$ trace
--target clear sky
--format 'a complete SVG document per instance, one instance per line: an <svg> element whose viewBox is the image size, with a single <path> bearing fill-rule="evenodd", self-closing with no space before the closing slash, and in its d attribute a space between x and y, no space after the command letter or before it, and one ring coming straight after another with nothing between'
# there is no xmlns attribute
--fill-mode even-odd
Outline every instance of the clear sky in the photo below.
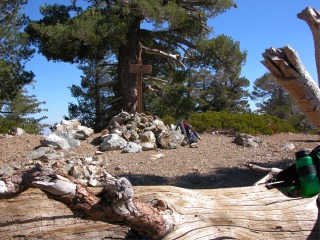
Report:
<svg viewBox="0 0 320 240"><path fill-rule="evenodd" d="M304 21L297 18L297 14L307 7L315 8L320 12L320 0L234 0L237 4L239 8L233 8L209 22L216 34L224 34L231 37L235 41L240 41L240 46L242 51L247 50L247 60L241 75L250 80L250 92L252 89L253 83L257 78L262 76L268 70L259 62L263 59L261 54L268 48L273 47L279 48L284 46L289 45L297 51L303 63L315 81L317 82L317 75L315 63L314 44L311 32L308 26ZM30 94L35 94L39 101L46 101L45 107L49 111L42 113L49 118L42 123L53 124L62 120L64 115L68 115L68 102L76 102L76 99L72 98L69 88L72 84L79 85L82 72L78 70L76 65L65 63L48 62L43 56L36 54L33 58L27 65L27 69L32 71L36 74L34 88L28 88ZM28 4L25 8L25 13L30 16L32 20L36 20L42 17L39 12L39 6L49 3L69 4L70 0L29 0ZM254 110L254 103L252 107Z"/></svg>

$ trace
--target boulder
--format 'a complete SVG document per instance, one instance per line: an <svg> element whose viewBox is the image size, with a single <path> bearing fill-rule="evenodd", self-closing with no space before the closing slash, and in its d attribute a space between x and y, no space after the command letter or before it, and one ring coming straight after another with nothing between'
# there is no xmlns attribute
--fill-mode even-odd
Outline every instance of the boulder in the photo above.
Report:
<svg viewBox="0 0 320 240"><path fill-rule="evenodd" d="M126 140L119 136L120 135L114 134L109 134L101 136L102 142L100 146L100 148L102 151L119 150L124 148L127 144Z"/></svg>
<svg viewBox="0 0 320 240"><path fill-rule="evenodd" d="M160 147L166 149L173 149L177 148L182 145L184 138L185 138L183 134L182 135L180 130L175 130L173 131L164 131L160 133L157 137L157 142Z"/></svg>
<svg viewBox="0 0 320 240"><path fill-rule="evenodd" d="M261 139L255 137L251 135L242 133L238 133L240 134L237 134L233 142L234 143L241 146L248 147L258 147L262 143Z"/></svg>
<svg viewBox="0 0 320 240"><path fill-rule="evenodd" d="M126 147L123 148L122 152L125 153L137 153L142 151L142 146L140 144L133 142L129 142Z"/></svg>
<svg viewBox="0 0 320 240"><path fill-rule="evenodd" d="M144 151L155 150L156 148L156 144L151 142L142 142L141 144L143 152Z"/></svg>
<svg viewBox="0 0 320 240"><path fill-rule="evenodd" d="M140 140L143 142L150 142L155 143L156 140L155 135L152 131L147 131L143 132L140 136Z"/></svg>
<svg viewBox="0 0 320 240"><path fill-rule="evenodd" d="M75 136L74 133L71 133L59 131L56 131L53 133L60 137L66 140L67 140L67 141L71 148L72 147L76 147L80 146L80 141L73 136Z"/></svg>
<svg viewBox="0 0 320 240"><path fill-rule="evenodd" d="M62 138L57 135L53 133L50 134L45 136L40 140L40 142L41 146L48 147L50 147L54 149L61 149L65 150L70 148L70 146L67 140L63 138Z"/></svg>

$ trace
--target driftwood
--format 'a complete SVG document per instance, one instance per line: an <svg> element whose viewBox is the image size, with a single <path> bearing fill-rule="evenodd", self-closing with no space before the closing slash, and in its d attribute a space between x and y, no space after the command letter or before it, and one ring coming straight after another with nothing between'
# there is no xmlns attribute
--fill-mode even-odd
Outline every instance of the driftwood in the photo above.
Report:
<svg viewBox="0 0 320 240"><path fill-rule="evenodd" d="M263 55L265 60L261 62L275 77L278 82L282 85L295 100L302 111L310 121L318 132L320 133L320 90L303 65L296 51L294 51L289 45L282 48L268 48ZM320 35L320 15L318 11L309 7L298 14L298 17L306 21L308 24L312 32L314 37L317 67L319 84L320 84L320 47L319 43Z"/></svg>
<svg viewBox="0 0 320 240"><path fill-rule="evenodd" d="M76 236L80 239L86 239L90 238L101 239L105 237L124 239L126 229L112 225L106 223L125 225L135 230L142 236L146 236L152 239L224 239L228 238L245 239L268 239L272 238L305 239L309 237L319 236L319 213L317 205L317 197L309 198L291 198L285 195L286 189L268 189L264 186L208 190L191 190L167 186L137 187L133 189L128 181L124 178L116 179L109 175L105 176L105 187L99 190L93 191L83 186L75 180L56 170L43 168L39 165L31 169L10 175L6 174L1 177L0 200L1 221L0 238L42 238L51 239L55 238L70 239ZM31 186L43 189L45 194L35 190L28 190ZM75 218L90 220L87 225L81 220Z"/></svg>

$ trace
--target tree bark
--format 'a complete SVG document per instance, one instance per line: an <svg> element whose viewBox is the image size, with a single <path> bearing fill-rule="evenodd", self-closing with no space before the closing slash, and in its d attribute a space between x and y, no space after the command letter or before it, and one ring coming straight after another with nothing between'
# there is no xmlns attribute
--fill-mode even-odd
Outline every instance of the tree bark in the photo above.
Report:
<svg viewBox="0 0 320 240"><path fill-rule="evenodd" d="M134 187L136 196L143 202L157 201L159 206L171 209L174 227L163 239L197 240L202 239L319 239L320 235L319 230L319 213L316 203L316 197L310 198L290 198L285 195L286 189L267 189L264 185L236 188L201 190L191 190L169 186L148 186ZM13 199L6 199L0 200L0 239L109 239L133 239L127 236L128 228L105 223L105 218L100 221L84 220L74 217L81 217L80 215L76 215L65 205L48 198L48 196L37 189L30 189ZM91 190L93 192L100 192L102 189Z"/></svg>
<svg viewBox="0 0 320 240"><path fill-rule="evenodd" d="M140 44L139 32L140 28L140 20L137 18L135 22L131 26L127 36L127 42L121 45L119 50L118 61L119 92L121 99L121 105L119 110L122 110L131 113L136 111L137 105L137 97L136 80L136 75L129 72L129 64L136 64L139 57L140 51L141 53Z"/></svg>

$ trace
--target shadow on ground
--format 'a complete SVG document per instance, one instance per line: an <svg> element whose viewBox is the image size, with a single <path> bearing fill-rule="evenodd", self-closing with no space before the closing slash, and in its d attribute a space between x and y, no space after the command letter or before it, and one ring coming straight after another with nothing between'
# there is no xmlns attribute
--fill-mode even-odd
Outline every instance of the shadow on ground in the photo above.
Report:
<svg viewBox="0 0 320 240"><path fill-rule="evenodd" d="M145 186L164 185L168 185L191 189L213 189L220 188L241 187L250 186L267 174L267 173L260 172L244 168L235 167L233 168L221 168L217 169L209 174L204 174L196 172L192 173L182 176L174 178L163 177L155 175L129 174L124 174L117 177L125 177L131 182L133 186ZM263 167L275 167L279 168L284 169L292 164L292 160L283 160L283 161L271 166L270 163L258 163L250 162Z"/></svg>

